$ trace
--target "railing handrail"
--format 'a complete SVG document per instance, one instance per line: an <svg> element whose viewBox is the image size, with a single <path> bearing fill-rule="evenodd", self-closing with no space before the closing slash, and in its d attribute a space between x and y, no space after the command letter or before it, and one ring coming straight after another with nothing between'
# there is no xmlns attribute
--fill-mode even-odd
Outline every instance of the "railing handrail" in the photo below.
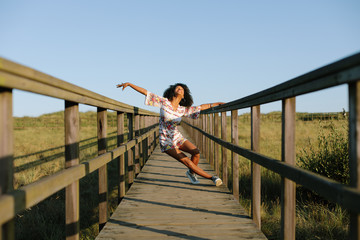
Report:
<svg viewBox="0 0 360 240"><path fill-rule="evenodd" d="M334 202L352 211L360 213L360 191L358 191L353 188L323 176L301 168L296 166L290 165L278 160L255 152L231 143L216 137L186 122L186 124L199 131L204 135L218 144L260 165L264 167L305 187L315 192L329 200ZM337 194L341 193L340 196Z"/></svg>
<svg viewBox="0 0 360 240"><path fill-rule="evenodd" d="M73 167L65 169L59 172L44 178L40 180L22 187L6 194L0 195L0 226L13 218L18 214L44 200L48 197L69 185L75 181L79 180L84 177L97 170L101 167L128 151L143 140L158 130L158 126L151 131L114 149L85 162ZM10 208L14 211L9 211Z"/></svg>
<svg viewBox="0 0 360 240"><path fill-rule="evenodd" d="M62 80L41 72L33 69L0 57L0 78L1 76L0 87L14 89L22 90L60 99L103 108L116 111L121 111L127 113L132 113L153 116L158 116L159 114L126 104L112 99L86 89Z"/></svg>
<svg viewBox="0 0 360 240"><path fill-rule="evenodd" d="M358 53L353 55L300 76L259 92L227 103L201 112L202 114L206 114L241 109L250 107L255 105L259 105L281 100L324 89L340 85L357 81L360 77L360 53Z"/></svg>

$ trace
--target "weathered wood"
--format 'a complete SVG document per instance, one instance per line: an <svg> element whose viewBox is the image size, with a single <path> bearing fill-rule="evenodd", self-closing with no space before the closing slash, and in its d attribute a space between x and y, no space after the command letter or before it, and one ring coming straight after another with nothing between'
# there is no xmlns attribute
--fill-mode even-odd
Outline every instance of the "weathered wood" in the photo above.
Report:
<svg viewBox="0 0 360 240"><path fill-rule="evenodd" d="M230 111L236 109L241 109L276 101L287 98L291 98L300 95L348 83L355 82L360 78L360 52L351 56L343 59L305 74L270 88L249 96L228 103L209 110L205 110L204 113L211 113L219 111Z"/></svg>
<svg viewBox="0 0 360 240"><path fill-rule="evenodd" d="M64 115L65 131L65 168L68 168L79 165L79 147L80 137L79 132L80 128L79 111L79 105L76 103L65 101L65 111ZM79 239L80 227L80 204L79 181L75 181L65 188L65 194L66 232L66 240L74 240Z"/></svg>
<svg viewBox="0 0 360 240"><path fill-rule="evenodd" d="M206 135L205 137L204 132L206 132L206 115L201 115L202 120L202 124L201 129L203 130L202 143L202 151L205 157L206 155Z"/></svg>
<svg viewBox="0 0 360 240"><path fill-rule="evenodd" d="M106 164L100 167L98 171L99 175L99 229L100 231L108 220L108 191L107 170L107 166ZM98 108L97 111L98 133L98 155L101 155L105 153L107 144L106 142L107 132L107 110L102 108Z"/></svg>
<svg viewBox="0 0 360 240"><path fill-rule="evenodd" d="M209 154L210 148L209 150L210 146L209 148L210 143L210 139L209 138L205 138L205 157L208 161L209 159ZM207 113L205 116L205 130L208 134L209 132L209 116Z"/></svg>
<svg viewBox="0 0 360 240"><path fill-rule="evenodd" d="M228 185L228 168L227 151L228 151L226 147L223 146L221 147L222 151L222 179L224 184L227 185ZM221 112L221 139L226 142L227 140L227 125L226 112Z"/></svg>
<svg viewBox="0 0 360 240"><path fill-rule="evenodd" d="M135 169L134 170L136 176L140 171L140 152L139 154L140 148L139 144L136 144L135 146L134 153L135 151L134 165ZM140 136L140 115L135 115L134 118L134 130L135 138L139 136Z"/></svg>
<svg viewBox="0 0 360 240"><path fill-rule="evenodd" d="M360 133L359 135L360 127L360 81L349 85L349 159L350 181L350 186L355 189L360 190ZM359 212L350 211L349 239L354 240L360 240L360 216Z"/></svg>
<svg viewBox="0 0 360 240"><path fill-rule="evenodd" d="M96 239L179 239L266 239L264 235L256 226L225 186L215 187L211 180L200 178L201 185L192 185L184 175L186 167L168 156L157 148L149 160L120 204ZM201 158L199 166L211 174L215 174L205 159ZM181 130L186 138L190 138ZM163 173L166 168L166 174Z"/></svg>
<svg viewBox="0 0 360 240"><path fill-rule="evenodd" d="M118 190L118 202L119 204L125 195L125 165L124 154L121 154L118 158L118 170L119 178L118 183L119 181ZM119 148L124 141L124 132L125 134L124 127L124 113L120 112L117 112L117 145Z"/></svg>
<svg viewBox="0 0 360 240"><path fill-rule="evenodd" d="M0 83L0 87L12 88L32 92L65 100L100 107L117 111L123 111L129 113L134 113L135 111L134 107L130 105L122 103L93 92L43 73L35 70L2 58L0 58L0 76L2 80ZM136 111L138 114L159 115L152 112L142 109L137 108Z"/></svg>
<svg viewBox="0 0 360 240"><path fill-rule="evenodd" d="M211 166L214 166L214 142L209 139L209 161ZM213 114L209 114L209 134L214 135L214 118Z"/></svg>
<svg viewBox="0 0 360 240"><path fill-rule="evenodd" d="M13 190L13 158L14 152L13 145L14 141L13 132L13 119L12 112L13 102L12 97L13 97L11 89L0 88L0 196L9 192ZM0 224L0 239L9 240L15 239L15 233L14 220L10 220L4 225ZM10 211L11 207L6 210Z"/></svg>
<svg viewBox="0 0 360 240"><path fill-rule="evenodd" d="M220 158L221 160L220 153L220 146L216 143L214 142L215 145L214 150L214 156L215 160L214 164L214 168L217 175L220 175L219 165L221 164ZM214 136L218 138L220 138L220 128L218 127L222 126L220 124L219 113L215 113L214 116L214 128L215 126L214 132Z"/></svg>
<svg viewBox="0 0 360 240"><path fill-rule="evenodd" d="M131 185L133 183L135 176L134 162L135 156L135 148L131 148L127 153L128 161L128 183ZM127 114L128 135L128 140L130 140L134 139L134 134L135 136L134 129L134 115L132 114Z"/></svg>
<svg viewBox="0 0 360 240"><path fill-rule="evenodd" d="M232 152L232 160L231 158L232 164L232 174L233 178L232 180L233 190L233 194L235 198L235 199L239 200L239 162L238 155L234 152ZM231 110L231 138L232 142L234 145L238 145L238 112L237 110L233 110L232 112Z"/></svg>
<svg viewBox="0 0 360 240"><path fill-rule="evenodd" d="M112 156L116 158L123 154L135 145L137 141L133 140L113 150L92 159L77 166L63 170L50 176L45 177L40 180L20 188L9 193L4 194L0 196L0 224L4 224L26 209L30 208L74 182L95 171L106 164L113 160ZM152 136L160 129L157 127L142 136L147 137ZM12 209L15 211L8 211L8 209Z"/></svg>
<svg viewBox="0 0 360 240"><path fill-rule="evenodd" d="M296 225L295 221L296 215L296 184L292 181L283 177L282 178L281 207L282 211L281 212L281 239L295 239L295 229ZM282 105L283 118L282 121L282 161L290 165L295 165L295 123L296 117L295 102L295 98L291 98L283 100Z"/></svg>
<svg viewBox="0 0 360 240"><path fill-rule="evenodd" d="M252 193L251 212L251 216L260 230L261 228L261 174L260 167L257 163L251 162L252 185ZM260 152L260 106L255 106L251 108L251 150L255 152Z"/></svg>
<svg viewBox="0 0 360 240"><path fill-rule="evenodd" d="M144 166L146 157L145 154L145 139L143 139L140 143L140 169ZM144 134L142 133L144 132L146 127L145 124L145 116L140 116L140 134Z"/></svg>
<svg viewBox="0 0 360 240"><path fill-rule="evenodd" d="M330 179L295 166L287 164L276 159L271 158L252 151L215 137L210 135L198 128L191 126L203 134L227 149L236 153L272 171L305 187L306 188L315 192L327 199L353 211L360 213L360 205L357 203L360 202L360 191L359 191Z"/></svg>

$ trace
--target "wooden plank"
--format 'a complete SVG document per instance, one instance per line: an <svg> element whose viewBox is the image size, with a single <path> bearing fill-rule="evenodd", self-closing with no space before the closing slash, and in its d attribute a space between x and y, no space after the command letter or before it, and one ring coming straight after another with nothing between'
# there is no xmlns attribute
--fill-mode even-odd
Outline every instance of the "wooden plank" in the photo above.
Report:
<svg viewBox="0 0 360 240"><path fill-rule="evenodd" d="M350 186L355 189L360 190L360 133L359 135L360 127L360 81L349 85L349 159L350 181ZM349 239L354 240L360 240L360 216L359 212L350 211Z"/></svg>
<svg viewBox="0 0 360 240"><path fill-rule="evenodd" d="M139 145L140 163L140 168L141 170L144 165L145 161L145 139L142 139L142 140ZM142 135L145 129L145 116L140 116L140 135Z"/></svg>
<svg viewBox="0 0 360 240"><path fill-rule="evenodd" d="M209 161L210 165L214 166L214 142L209 139ZM209 114L209 134L214 135L214 118L213 114Z"/></svg>
<svg viewBox="0 0 360 240"><path fill-rule="evenodd" d="M259 105L287 98L291 98L303 94L340 85L357 81L360 77L360 52L351 56L343 59L305 74L280 84L252 95L228 103L202 112L206 114L221 111L230 111L236 109L241 109L257 105Z"/></svg>
<svg viewBox="0 0 360 240"><path fill-rule="evenodd" d="M264 235L256 226L233 196L225 186L215 187L211 180L201 178L199 186L191 184L184 174L186 167L162 152L157 147L154 153L147 162L142 171L137 177L130 189L104 228L95 239L168 239L267 239ZM205 159L201 158L199 165L213 175L213 171ZM185 137L191 139L185 132L183 132Z"/></svg>
<svg viewBox="0 0 360 240"><path fill-rule="evenodd" d="M118 204L122 200L125 195L125 163L124 154L121 154L118 158L118 172L119 176L118 195ZM117 112L117 145L119 148L124 141L124 133L125 135L124 126L124 115L126 115L122 112Z"/></svg>
<svg viewBox="0 0 360 240"><path fill-rule="evenodd" d="M127 153L128 159L128 183L131 185L133 183L135 175L134 162L135 154L135 150L133 146ZM130 140L134 139L134 115L132 114L127 114L128 135L128 140Z"/></svg>
<svg viewBox="0 0 360 240"><path fill-rule="evenodd" d="M209 138L205 138L205 157L208 161L209 159L209 151L210 151L209 147L210 143L210 139ZM204 114L205 120L205 129L206 133L210 134L209 133L209 116L207 113L205 116Z"/></svg>
<svg viewBox="0 0 360 240"><path fill-rule="evenodd" d="M232 164L232 173L233 179L232 177L233 193L235 199L239 200L239 161L238 156L233 150L232 155L232 160L231 158ZM231 110L231 140L232 144L237 145L238 145L238 112L237 110L233 110L232 112Z"/></svg>
<svg viewBox="0 0 360 240"><path fill-rule="evenodd" d="M227 148L223 146L222 147L222 179L224 184L227 185L228 185L228 169L227 152ZM221 139L226 142L227 140L227 125L226 112L221 112Z"/></svg>
<svg viewBox="0 0 360 240"><path fill-rule="evenodd" d="M233 151L242 156L272 171L305 187L306 188L315 192L327 199L353 211L360 213L360 205L357 203L360 202L360 191L347 186L330 179L295 166L287 164L278 160L260 154L214 137L208 134L200 129L192 126L206 136L210 138L231 151ZM343 196L340 199L339 196Z"/></svg>
<svg viewBox="0 0 360 240"><path fill-rule="evenodd" d="M65 129L65 168L68 168L79 165L79 147L80 137L79 132L80 128L79 111L79 105L76 103L65 101L65 111L64 115ZM76 181L71 184L65 188L65 194L66 232L66 240L75 240L79 239L80 227L80 206L79 185L79 181Z"/></svg>
<svg viewBox="0 0 360 240"><path fill-rule="evenodd" d="M8 60L0 57L0 75L2 80L0 83L0 87L15 88L21 90L37 93L66 100L95 106L115 110L133 113L135 111L133 106L119 102L101 95L64 81L54 77ZM160 114L137 108L136 110L139 114L154 115L158 116Z"/></svg>
<svg viewBox="0 0 360 240"><path fill-rule="evenodd" d="M281 212L281 239L295 239L295 229L296 225L295 221L296 217L296 184L292 181L283 177L282 178L281 207L282 211ZM291 165L295 165L295 125L296 115L295 102L295 98L292 98L283 100L282 105L283 103L282 110L283 114L282 125L282 161L286 163Z"/></svg>
<svg viewBox="0 0 360 240"><path fill-rule="evenodd" d="M202 141L202 151L205 157L206 153L206 136L204 134L206 131L206 115L201 115L202 120L202 124L201 129L203 130Z"/></svg>
<svg viewBox="0 0 360 240"><path fill-rule="evenodd" d="M220 153L220 146L216 143L214 142L215 145L214 150L215 161L214 164L215 171L217 175L220 175L220 169L219 165L221 164L220 158L221 160ZM219 115L220 114L216 113L214 115L214 128L215 126L214 132L214 136L218 138L220 138L220 120Z"/></svg>
<svg viewBox="0 0 360 240"><path fill-rule="evenodd" d="M13 130L13 114L12 110L13 104L13 99L12 90L8 89L0 88L0 196L9 192L13 191L13 156L14 152L13 145L14 141ZM15 225L14 220L10 220L4 225L0 224L0 240L15 239ZM11 210L11 207L6 210Z"/></svg>
<svg viewBox="0 0 360 240"><path fill-rule="evenodd" d="M136 176L140 171L140 156L139 152L140 148L139 144L136 144L135 146L134 153L135 151L134 165L135 169L134 170ZM137 138L140 134L140 115L136 114L134 117L134 130L135 138Z"/></svg>
<svg viewBox="0 0 360 240"><path fill-rule="evenodd" d="M63 170L50 176L45 177L38 181L25 186L9 193L4 194L0 196L0 224L4 224L26 209L30 208L57 192L74 182L95 171L112 160L112 155L115 158L123 154L132 147L135 146L135 140L133 140L113 150L92 159L77 166ZM148 136L152 135L158 131L158 126L144 135ZM8 211L8 209L14 209L14 211Z"/></svg>
<svg viewBox="0 0 360 240"><path fill-rule="evenodd" d="M99 177L99 231L103 228L108 219L108 192L107 169L107 163L98 169ZM98 136L98 154L101 155L106 152L107 145L106 141L107 133L107 110L102 108L97 108Z"/></svg>
<svg viewBox="0 0 360 240"><path fill-rule="evenodd" d="M251 212L251 216L260 230L261 228L261 174L260 167L257 163L251 162L252 185L252 193ZM255 152L260 152L260 106L255 106L251 108L251 150Z"/></svg>

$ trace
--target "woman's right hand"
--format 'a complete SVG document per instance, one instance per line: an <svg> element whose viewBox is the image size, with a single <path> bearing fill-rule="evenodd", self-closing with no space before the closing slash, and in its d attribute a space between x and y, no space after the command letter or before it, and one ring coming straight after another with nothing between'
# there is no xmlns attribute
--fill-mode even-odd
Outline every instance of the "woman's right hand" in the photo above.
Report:
<svg viewBox="0 0 360 240"><path fill-rule="evenodd" d="M120 87L124 88L122 90L126 89L125 88L129 86L138 92L146 96L147 94L147 90L135 85L128 82L124 83L122 83L117 85L116 84L117 88L122 88Z"/></svg>
<svg viewBox="0 0 360 240"><path fill-rule="evenodd" d="M123 91L126 87L130 86L130 83L128 82L124 83L118 84L116 86L117 88L121 88L121 86Z"/></svg>

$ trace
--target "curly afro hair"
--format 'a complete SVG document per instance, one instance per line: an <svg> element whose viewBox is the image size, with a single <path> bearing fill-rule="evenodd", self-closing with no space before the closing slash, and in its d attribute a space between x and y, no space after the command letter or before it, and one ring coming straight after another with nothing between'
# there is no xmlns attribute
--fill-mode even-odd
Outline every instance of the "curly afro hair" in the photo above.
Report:
<svg viewBox="0 0 360 240"><path fill-rule="evenodd" d="M168 86L170 87L164 91L163 97L167 98L170 102L175 96L175 90L177 86L181 86L184 90L184 97L180 102L180 106L189 107L193 104L193 99L191 95L191 93L187 85L181 83L177 83L173 85Z"/></svg>

